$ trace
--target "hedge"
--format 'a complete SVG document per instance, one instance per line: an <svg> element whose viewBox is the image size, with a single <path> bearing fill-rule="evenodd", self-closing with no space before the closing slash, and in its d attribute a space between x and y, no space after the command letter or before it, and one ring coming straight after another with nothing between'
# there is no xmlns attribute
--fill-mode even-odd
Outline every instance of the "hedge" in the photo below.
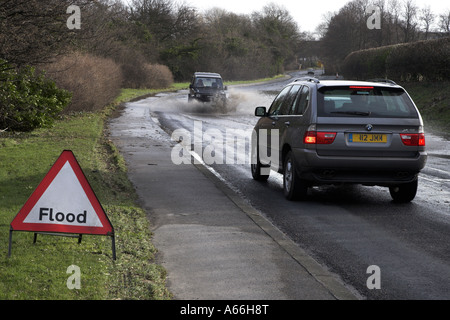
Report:
<svg viewBox="0 0 450 320"><path fill-rule="evenodd" d="M436 81L450 80L450 37L440 39L419 41L411 43L393 45L376 48L357 51L350 53L345 59L343 65L342 72L346 78L362 79L379 78L388 78L397 81L423 81L427 80Z"/></svg>

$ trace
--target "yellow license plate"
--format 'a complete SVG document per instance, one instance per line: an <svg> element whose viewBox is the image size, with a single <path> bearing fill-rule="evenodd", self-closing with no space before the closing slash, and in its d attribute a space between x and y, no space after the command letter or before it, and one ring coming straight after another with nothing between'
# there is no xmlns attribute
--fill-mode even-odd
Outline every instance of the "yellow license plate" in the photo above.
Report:
<svg viewBox="0 0 450 320"><path fill-rule="evenodd" d="M349 133L348 138L348 142L365 143L386 143L387 141L387 134L376 134L356 133Z"/></svg>

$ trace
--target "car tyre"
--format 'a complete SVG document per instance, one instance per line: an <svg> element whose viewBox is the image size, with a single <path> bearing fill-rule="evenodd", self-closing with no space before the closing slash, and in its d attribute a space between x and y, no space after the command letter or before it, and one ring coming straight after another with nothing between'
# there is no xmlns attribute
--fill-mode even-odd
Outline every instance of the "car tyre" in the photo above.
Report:
<svg viewBox="0 0 450 320"><path fill-rule="evenodd" d="M283 171L283 186L284 196L289 200L303 200L306 198L308 186L306 181L301 179L298 174L297 171L295 160L291 151L289 151L285 159Z"/></svg>
<svg viewBox="0 0 450 320"><path fill-rule="evenodd" d="M418 184L418 180L416 179L415 181L408 183L389 187L389 190L394 202L401 203L407 203L411 201L415 198L417 192Z"/></svg>
<svg viewBox="0 0 450 320"><path fill-rule="evenodd" d="M251 160L251 171L253 179L259 181L267 181L269 177L270 173L269 169L266 170L269 171L269 174L262 174L261 171L262 168L269 168L269 166L266 166L262 165L259 159L259 152L257 152L257 146L253 145L252 147Z"/></svg>

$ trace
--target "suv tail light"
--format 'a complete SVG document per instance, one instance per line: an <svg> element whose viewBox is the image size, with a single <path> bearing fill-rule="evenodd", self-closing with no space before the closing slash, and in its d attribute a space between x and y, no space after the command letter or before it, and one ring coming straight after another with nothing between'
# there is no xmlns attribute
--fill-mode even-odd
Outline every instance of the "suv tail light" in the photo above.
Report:
<svg viewBox="0 0 450 320"><path fill-rule="evenodd" d="M329 132L307 131L304 136L304 140L303 140L305 144L329 144L333 143L336 136L336 132Z"/></svg>
<svg viewBox="0 0 450 320"><path fill-rule="evenodd" d="M425 137L424 133L411 134L407 133L409 134L400 134L400 136L404 145L409 146L425 146Z"/></svg>

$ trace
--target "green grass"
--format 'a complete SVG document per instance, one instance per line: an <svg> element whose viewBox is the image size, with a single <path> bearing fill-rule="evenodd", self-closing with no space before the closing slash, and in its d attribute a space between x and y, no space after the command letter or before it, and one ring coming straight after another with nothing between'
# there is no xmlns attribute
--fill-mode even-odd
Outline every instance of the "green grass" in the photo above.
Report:
<svg viewBox="0 0 450 320"><path fill-rule="evenodd" d="M440 133L449 134L448 124L450 123L450 93L448 89L450 85L450 82L415 82L413 83L402 83L403 87L407 90L410 95L419 109L427 129Z"/></svg>
<svg viewBox="0 0 450 320"><path fill-rule="evenodd" d="M59 120L51 129L41 129L28 133L3 133L0 137L0 249L0 299L90 299L169 299L171 296L165 286L165 270L154 262L155 249L151 242L151 234L145 213L136 203L137 197L132 185L127 177L124 161L114 146L104 137L104 125L108 112L74 114ZM9 226L14 217L43 178L64 149L72 150L91 185L103 206L115 229L116 237L117 261L112 261L111 242L110 237L87 235L83 236L81 244L76 243L78 239L40 235L36 244L33 244L33 234L26 232L13 232L12 257L7 257ZM70 275L65 272L70 265L77 265L81 272L81 289L68 290L66 283Z"/></svg>
<svg viewBox="0 0 450 320"><path fill-rule="evenodd" d="M160 92L176 91L184 89L186 89L190 86L188 82L183 82L185 83L174 83L171 87L162 89L130 89L128 88L122 89L120 94L116 99L115 103L130 101L134 99L152 95L156 94Z"/></svg>
<svg viewBox="0 0 450 320"><path fill-rule="evenodd" d="M157 93L161 91L160 90L152 89L122 89L120 94L116 99L115 103L119 103L125 101L130 101L134 99L149 95L152 95ZM163 89L168 91L174 89L170 88L166 88L168 89Z"/></svg>
<svg viewBox="0 0 450 320"><path fill-rule="evenodd" d="M253 80L249 80L231 81L225 81L224 84L227 85L232 85L247 84L263 82L279 79L284 77L285 76L284 74L280 74L273 77L264 78Z"/></svg>

